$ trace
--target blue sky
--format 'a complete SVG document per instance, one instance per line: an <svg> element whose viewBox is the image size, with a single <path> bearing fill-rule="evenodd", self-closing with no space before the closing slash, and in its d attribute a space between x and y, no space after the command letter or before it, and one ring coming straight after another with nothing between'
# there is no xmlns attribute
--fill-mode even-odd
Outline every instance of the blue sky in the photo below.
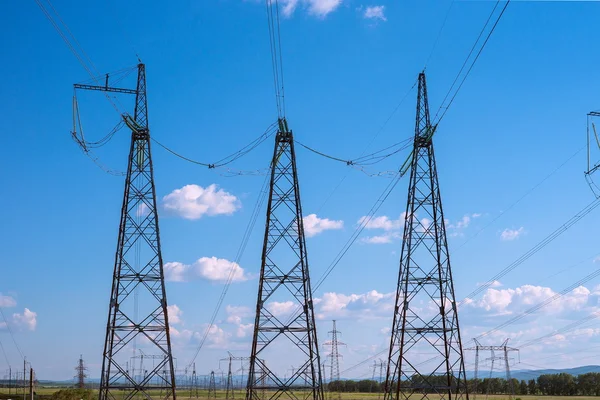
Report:
<svg viewBox="0 0 600 400"><path fill-rule="evenodd" d="M451 225L449 243L458 301L516 259L594 199L584 179L586 112L600 107L599 84L595 78L600 56L592 50L598 38L595 20L600 4L596 2L512 2L436 135L435 144L445 215ZM99 376L105 324L124 179L108 175L87 159L70 139L72 84L89 78L33 1L12 3L0 14L3 84L0 99L2 142L0 153L3 205L0 209L2 254L1 305L19 345L42 379L69 379L81 353L94 376ZM159 2L53 1L55 7L102 74L136 64L136 52L147 65L150 128L154 138L189 157L212 163L252 140L276 119L265 7L261 1L224 0L175 2L167 7ZM415 98L414 89L381 133L376 134L425 66L451 1L301 0L290 5L281 25L288 120L297 140L341 158L356 158L377 135L369 148L375 151L413 135ZM164 259L172 268L166 292L173 311L174 351L180 368L190 361L222 289L218 272L233 260L264 178L259 176L226 177L215 171L189 164L154 146L153 150ZM345 344L342 371L384 348L387 340L400 248L396 224L405 207L408 180L403 180L379 211L379 228L368 229L314 296L320 300L316 310L321 343L336 317ZM596 270L598 210L593 212L460 311L464 340L490 329ZM307 239L312 279L318 279L389 181L368 175L298 148L297 155L304 212L329 221L328 228ZM228 349L239 355L249 354L250 311L255 305L264 215L263 209L239 268L243 269L228 293L215 330L195 361L200 374L216 368ZM436 111L494 4L487 1L455 1L426 69L431 109ZM481 340L498 344L508 337L518 346L598 310L598 278L529 317ZM598 322L521 350L522 366L563 367L595 363L567 353L600 344ZM82 121L88 139L102 138L119 118L100 94L80 95ZM105 164L116 170L125 169L129 135L123 130L97 154ZM231 167L252 171L267 167L273 146L270 140ZM19 355L4 325L0 337L12 366L19 365ZM395 169L406 159L406 151L370 168L371 172ZM575 157L493 223L494 219L578 151ZM371 376L367 365L348 372L348 377ZM0 374L9 367L2 356ZM131 107L130 100L121 99L124 108ZM600 355L597 347L585 356Z"/></svg>

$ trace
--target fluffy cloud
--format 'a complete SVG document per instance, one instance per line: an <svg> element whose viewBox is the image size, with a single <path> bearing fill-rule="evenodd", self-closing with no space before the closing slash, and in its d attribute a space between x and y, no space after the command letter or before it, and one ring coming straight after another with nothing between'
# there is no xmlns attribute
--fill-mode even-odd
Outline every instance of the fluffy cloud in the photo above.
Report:
<svg viewBox="0 0 600 400"><path fill-rule="evenodd" d="M249 279L243 268L236 263L226 259L222 259L214 257L203 257L199 259L191 265L184 264L179 262L170 262L164 264L165 277L168 281L177 282L183 282L191 280L195 278L200 278L218 282L226 282L231 277L232 282L244 281Z"/></svg>
<svg viewBox="0 0 600 400"><path fill-rule="evenodd" d="M243 318L252 316L252 311L249 307L241 306L236 306L226 305L226 312L228 316L227 322L232 323L237 325L241 324Z"/></svg>
<svg viewBox="0 0 600 400"><path fill-rule="evenodd" d="M231 324L235 325L236 329L236 337L240 338L244 338L250 335L253 331L254 323L243 323L243 319L247 318L254 317L254 313L249 307L241 306L236 306L226 305L226 312L228 316L226 321Z"/></svg>
<svg viewBox="0 0 600 400"><path fill-rule="evenodd" d="M33 331L36 329L37 323L37 313L32 311L25 307L23 314L15 313L13 315L13 321L15 325L23 327Z"/></svg>
<svg viewBox="0 0 600 400"><path fill-rule="evenodd" d="M163 206L165 210L186 219L195 220L199 219L205 215L211 216L220 215L231 215L241 207L240 202L237 197L221 189L220 190L216 184L212 184L206 188L196 185L187 185L170 193L163 197Z"/></svg>
<svg viewBox="0 0 600 400"><path fill-rule="evenodd" d="M318 307L317 313L317 318L322 319L333 317L345 317L354 316L360 319L368 317L373 318L380 316L390 316L393 309L393 303L395 300L395 293L381 293L375 290L361 294L346 294L331 292L326 293L320 298L314 300Z"/></svg>
<svg viewBox="0 0 600 400"><path fill-rule="evenodd" d="M519 238L524 232L524 227L520 227L520 228L515 230L511 229L508 229L508 228L503 231L502 232L500 236L501 240L506 241L511 241Z"/></svg>
<svg viewBox="0 0 600 400"><path fill-rule="evenodd" d="M338 221L332 220L325 218L320 218L315 214L310 214L310 215L303 217L304 232L307 237L311 237L316 235L326 230L335 230L343 228L343 221L339 220Z"/></svg>
<svg viewBox="0 0 600 400"><path fill-rule="evenodd" d="M474 213L470 214L465 214L461 219L454 223L452 223L448 220L445 221L447 230L448 229L450 237L455 237L464 236L463 231L469 227L473 219L479 218L483 215L479 213Z"/></svg>
<svg viewBox="0 0 600 400"><path fill-rule="evenodd" d="M137 206L136 216L142 218L148 215L149 214L149 210L148 206L144 203L143 202Z"/></svg>
<svg viewBox="0 0 600 400"><path fill-rule="evenodd" d="M361 239L362 244L363 243L372 244L384 244L391 243L394 238L398 236L399 238L399 235L389 234L383 234L385 235L369 236Z"/></svg>
<svg viewBox="0 0 600 400"><path fill-rule="evenodd" d="M236 336L239 338L243 338L251 336L253 332L254 324L250 323L246 324L238 324L236 332Z"/></svg>
<svg viewBox="0 0 600 400"><path fill-rule="evenodd" d="M187 276L190 266L179 262L169 262L164 264L163 268L164 270L165 279L168 281L177 282L183 282L187 280Z"/></svg>
<svg viewBox="0 0 600 400"><path fill-rule="evenodd" d="M484 293L481 299L477 300L468 299L465 304L471 307L481 309L496 315L501 314L518 314L557 295L557 293L548 287L529 285L523 285L519 287L503 289L488 288ZM596 306L600 297L600 293L593 292L583 286L579 286L563 296L558 298L539 310L539 314L550 314L555 315L565 311L570 313Z"/></svg>
<svg viewBox="0 0 600 400"><path fill-rule="evenodd" d="M230 333L225 331L220 327L215 324L209 327L207 323L202 329L203 333L206 329L209 329L206 343L208 348L219 349L229 349L229 339L232 335ZM196 337L200 338L200 332L196 332Z"/></svg>
<svg viewBox="0 0 600 400"><path fill-rule="evenodd" d="M385 15L385 6L381 5L382 6L371 6L366 8L364 14L364 18L367 19L378 19L383 21L387 21L387 19Z"/></svg>
<svg viewBox="0 0 600 400"><path fill-rule="evenodd" d="M282 11L284 16L290 17L298 7L300 5L307 9L309 14L314 15L318 17L323 18L330 13L336 10L342 2L342 0L283 0L279 2L283 5Z"/></svg>
<svg viewBox="0 0 600 400"><path fill-rule="evenodd" d="M15 307L17 303L15 299L13 297L0 294L0 307L5 307L3 308L11 307Z"/></svg>
<svg viewBox="0 0 600 400"><path fill-rule="evenodd" d="M168 306L167 307L167 312L170 324L178 324L182 323L181 316L183 313L177 305L173 304Z"/></svg>
<svg viewBox="0 0 600 400"><path fill-rule="evenodd" d="M272 301L266 305L267 310L276 317L285 316L291 314L294 309L298 307L298 303L290 301L280 302L276 301Z"/></svg>
<svg viewBox="0 0 600 400"><path fill-rule="evenodd" d="M357 223L361 225L365 224L365 229L382 229L386 231L397 230L402 228L405 220L406 213L402 213L401 217L396 220L391 219L386 216L374 217L369 220L367 216L364 216L359 219Z"/></svg>
<svg viewBox="0 0 600 400"><path fill-rule="evenodd" d="M203 257L196 261L195 268L199 276L209 280L222 282L226 282L231 278L232 281L243 281L248 279L248 278L244 271L237 263L224 259L219 259L213 256L214 257Z"/></svg>

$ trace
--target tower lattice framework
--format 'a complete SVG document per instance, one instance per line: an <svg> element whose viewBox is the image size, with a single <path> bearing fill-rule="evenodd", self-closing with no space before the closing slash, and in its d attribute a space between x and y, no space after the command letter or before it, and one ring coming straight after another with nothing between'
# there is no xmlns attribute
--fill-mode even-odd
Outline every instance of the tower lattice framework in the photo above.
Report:
<svg viewBox="0 0 600 400"><path fill-rule="evenodd" d="M87 368L84 363L84 361L82 355L81 355L76 368L75 367L76 373L76 377L75 375L76 383L76 387L81 389L85 388L85 380L87 377L87 373L86 375Z"/></svg>
<svg viewBox="0 0 600 400"><path fill-rule="evenodd" d="M150 146L145 65L139 63L136 89L109 87L107 74L105 86L74 85L80 89L130 94L135 94L135 110L133 116L123 115L125 123L132 131L123 200L105 340L99 396L100 400L126 400L141 396L147 399L175 399L175 379L168 323L167 306L161 250L153 169ZM138 374L128 368L129 360L134 364L136 358L145 353L155 360L151 368Z"/></svg>
<svg viewBox="0 0 600 400"><path fill-rule="evenodd" d="M436 126L432 126L430 119L425 74L421 73L419 77L414 147L410 159L410 177L397 291L385 385L385 400L409 399L413 394L422 399L443 400L468 399L467 385L457 311L448 250L445 225L432 139Z"/></svg>
<svg viewBox="0 0 600 400"><path fill-rule="evenodd" d="M338 335L342 333L337 330L336 320L332 320L333 326L332 331L327 332L331 335L331 340L324 343L325 346L331 346L331 352L328 356L330 363L330 382L335 382L334 385L339 390L332 391L330 387L329 392L330 394L329 399L336 399L341 400L341 394L339 387L341 383L340 370L340 363L339 359L343 357L339 352L339 346L345 346L345 343L338 341Z"/></svg>
<svg viewBox="0 0 600 400"><path fill-rule="evenodd" d="M246 400L289 398L294 400L301 399L323 400L323 393L319 354L307 257L293 137L285 118L280 118L271 168L270 190L267 209L267 215L252 347ZM283 377L267 365L268 361L280 361L283 354L299 366L289 377ZM291 300L295 307L289 315L281 316L270 305Z"/></svg>

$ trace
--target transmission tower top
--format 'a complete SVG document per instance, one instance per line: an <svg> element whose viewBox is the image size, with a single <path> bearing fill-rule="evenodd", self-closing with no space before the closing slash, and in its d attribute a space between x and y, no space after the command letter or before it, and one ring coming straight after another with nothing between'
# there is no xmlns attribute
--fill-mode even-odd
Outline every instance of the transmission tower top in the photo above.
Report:
<svg viewBox="0 0 600 400"><path fill-rule="evenodd" d="M131 139L115 259L106 330L99 395L99 400L129 400L141 396L148 400L157 399L175 399L175 374L171 346L167 309L167 302L159 230L156 195L148 119L146 72L145 64L139 63L136 89L131 89L109 86L110 75L106 75L104 85L91 85L75 84L76 89L135 95L134 111L132 115L124 113L120 116L131 131ZM144 367L144 359L153 359L152 368ZM85 150L86 143L81 133L80 143ZM75 102L74 111L79 112Z"/></svg>
<svg viewBox="0 0 600 400"><path fill-rule="evenodd" d="M466 378L455 295L454 291L442 204L432 138L435 132L430 119L425 73L419 75L413 151L402 168L402 172L410 171L410 177L397 289L389 351L385 389L385 400L411 399L413 393L423 400L468 400ZM423 359L423 354L430 354L429 359ZM423 308L422 304L432 304Z"/></svg>

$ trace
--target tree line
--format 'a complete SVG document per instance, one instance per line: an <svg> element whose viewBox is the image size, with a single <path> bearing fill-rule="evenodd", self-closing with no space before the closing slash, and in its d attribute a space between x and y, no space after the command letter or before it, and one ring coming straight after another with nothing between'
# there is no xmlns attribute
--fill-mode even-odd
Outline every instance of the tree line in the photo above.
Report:
<svg viewBox="0 0 600 400"><path fill-rule="evenodd" d="M495 378L473 379L467 380L468 387L470 393L484 394L509 394L513 386L515 395L586 396L600 396L600 373L591 372L576 376L565 373L540 375L537 379L519 380L514 378L509 381L503 378ZM334 392L350 392L373 393L382 392L384 388L384 383L373 380L368 379L364 380L343 380L330 382L325 386L326 390ZM413 388L418 387L415 391L427 391L427 385L413 381ZM444 377L438 377L441 381L433 383L443 385Z"/></svg>

